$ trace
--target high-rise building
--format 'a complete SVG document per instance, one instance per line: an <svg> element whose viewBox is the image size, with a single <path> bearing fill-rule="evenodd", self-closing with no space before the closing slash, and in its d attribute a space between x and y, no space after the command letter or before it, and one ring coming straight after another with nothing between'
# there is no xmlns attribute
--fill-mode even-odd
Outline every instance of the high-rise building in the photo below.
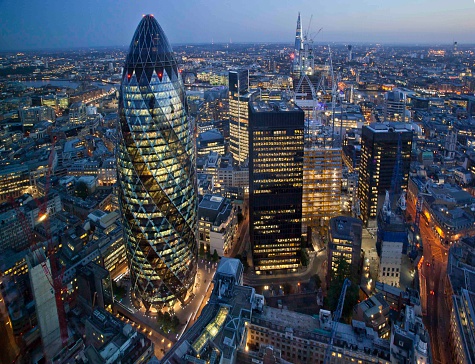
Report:
<svg viewBox="0 0 475 364"><path fill-rule="evenodd" d="M400 283L400 278L402 269L402 254L407 252L407 248L408 242L406 225L404 216L397 207L397 204L391 207L389 190L387 191L383 206L379 211L377 219L378 227L377 240L376 245L380 259L378 281L389 285L398 287ZM397 196L394 196L393 200L396 200Z"/></svg>
<svg viewBox="0 0 475 364"><path fill-rule="evenodd" d="M60 325L58 317L58 312L53 289L46 274L46 270L51 271L49 259L44 256L42 248L37 250L40 252L28 254L26 258L33 296L35 301L36 313L40 330L41 339L43 347L43 351L48 362L61 348L60 331Z"/></svg>
<svg viewBox="0 0 475 364"><path fill-rule="evenodd" d="M251 93L249 93L249 70L237 70L229 72L229 118L230 140L230 151L234 159L238 164L242 164L248 158L249 148L248 123L249 123L248 110L248 104L250 99Z"/></svg>
<svg viewBox="0 0 475 364"><path fill-rule="evenodd" d="M292 73L294 77L298 79L300 76L301 67L300 62L300 55L302 48L303 50L302 33L302 29L301 24L300 13L299 11L298 15L296 31L295 42L292 63Z"/></svg>
<svg viewBox="0 0 475 364"><path fill-rule="evenodd" d="M127 249L133 294L136 299L147 307L160 308L178 302L186 302L193 286L197 263L196 218L197 205L192 126L186 114L184 87L172 49L161 27L152 15L145 15L139 24L131 42L124 69L119 97L120 134L117 161L119 192L119 202L123 218L124 238Z"/></svg>
<svg viewBox="0 0 475 364"><path fill-rule="evenodd" d="M81 101L79 101L72 104L69 109L69 121L70 125L77 126L82 126L86 123L87 117L87 111L86 104Z"/></svg>
<svg viewBox="0 0 475 364"><path fill-rule="evenodd" d="M23 131L29 131L37 124L44 120L55 121L55 116L54 109L47 106L33 106L35 107L23 108L19 110L19 115L22 123Z"/></svg>
<svg viewBox="0 0 475 364"><path fill-rule="evenodd" d="M287 271L295 270L300 264L302 205L302 195L304 140L304 112L292 102L282 101L264 101L257 99L249 102L250 128L250 153L249 157L250 181L249 197L250 209L250 236L254 265L256 272Z"/></svg>
<svg viewBox="0 0 475 364"><path fill-rule="evenodd" d="M415 94L414 91L409 90L404 88L396 88L391 91L387 92L384 96L384 121L399 121L406 122L408 119L408 112L406 109L406 105L408 105Z"/></svg>
<svg viewBox="0 0 475 364"><path fill-rule="evenodd" d="M375 219L378 211L378 199L381 208L386 190L390 191L397 158L399 141L400 138L400 156L401 160L399 181L401 190L406 190L408 183L408 176L410 167L413 133L409 124L392 122L390 123L373 123L368 126L363 126L362 131L361 159L359 171L358 192L358 197L360 204L361 218L367 226L369 219Z"/></svg>
<svg viewBox="0 0 475 364"><path fill-rule="evenodd" d="M320 126L319 131L313 129L314 120L310 120L305 139L303 177L302 221L302 231L305 235L311 230L316 230L325 224L333 217L339 215L341 208L342 161L342 157L341 148L334 147L329 136L329 131Z"/></svg>
<svg viewBox="0 0 475 364"><path fill-rule="evenodd" d="M329 233L329 241L327 251L328 256L327 279L329 284L334 271L336 271L340 260L345 260L351 268L351 274L356 275L361 268L362 258L361 248L362 240L362 224L359 219L343 216L338 216L330 220Z"/></svg>

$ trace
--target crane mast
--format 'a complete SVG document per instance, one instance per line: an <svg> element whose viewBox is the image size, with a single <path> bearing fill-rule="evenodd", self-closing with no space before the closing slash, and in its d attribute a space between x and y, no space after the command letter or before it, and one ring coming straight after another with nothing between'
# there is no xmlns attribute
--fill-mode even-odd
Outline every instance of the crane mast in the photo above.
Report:
<svg viewBox="0 0 475 364"><path fill-rule="evenodd" d="M351 281L347 278L343 281L343 284L338 303L337 308L333 314L332 327L331 332L330 341L327 347L324 360L324 364L329 364L331 357L331 352L333 348L333 344L339 321L340 320L344 304L347 288L351 285Z"/></svg>

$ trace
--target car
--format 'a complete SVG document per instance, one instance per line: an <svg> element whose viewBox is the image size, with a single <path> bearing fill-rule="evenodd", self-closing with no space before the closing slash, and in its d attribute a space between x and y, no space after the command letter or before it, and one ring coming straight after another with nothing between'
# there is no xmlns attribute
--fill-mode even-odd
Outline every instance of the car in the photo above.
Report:
<svg viewBox="0 0 475 364"><path fill-rule="evenodd" d="M435 295L435 294L434 290L430 290L430 295Z"/></svg>
<svg viewBox="0 0 475 364"><path fill-rule="evenodd" d="M431 265L431 263L430 262L426 262L426 266L430 267Z"/></svg>

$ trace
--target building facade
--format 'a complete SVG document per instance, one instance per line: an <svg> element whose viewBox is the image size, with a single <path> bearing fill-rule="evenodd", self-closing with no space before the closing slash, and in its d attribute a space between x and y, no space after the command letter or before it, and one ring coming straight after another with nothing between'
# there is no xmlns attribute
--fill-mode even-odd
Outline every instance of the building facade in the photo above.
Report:
<svg viewBox="0 0 475 364"><path fill-rule="evenodd" d="M213 254L215 250L220 258L231 249L237 226L237 220L234 208L230 200L219 195L214 195L206 194L201 201L198 208L198 215L199 242L203 247L203 251Z"/></svg>
<svg viewBox="0 0 475 364"><path fill-rule="evenodd" d="M3 166L0 172L0 202L5 202L11 197L18 197L26 192L30 186L30 174L28 166L23 164L14 164L10 166L4 167Z"/></svg>
<svg viewBox="0 0 475 364"><path fill-rule="evenodd" d="M249 148L248 126L249 122L248 108L248 104L251 95L249 92L249 71L246 70L229 71L229 117L230 139L230 151L235 161L239 164L243 163L248 158Z"/></svg>
<svg viewBox="0 0 475 364"><path fill-rule="evenodd" d="M360 268L362 261L361 245L362 243L362 224L359 219L341 216L330 219L329 234L329 241L327 251L328 256L327 279L329 283L334 271L337 269L338 263L341 259L345 260L349 265L353 271L350 273L356 274Z"/></svg>
<svg viewBox="0 0 475 364"><path fill-rule="evenodd" d="M376 218L378 210L378 202L382 205L385 192L390 190L398 154L398 146L400 141L400 176L398 189L407 190L409 170L410 168L413 133L408 124L390 122L392 123L373 123L368 126L363 126L362 131L362 147L359 178L358 185L358 198L360 201L361 218L366 226L369 220Z"/></svg>
<svg viewBox="0 0 475 364"><path fill-rule="evenodd" d="M127 247L133 293L137 304L141 302L147 307L161 308L179 301L185 302L193 286L197 263L196 218L197 203L195 189L196 183L194 165L193 135L191 123L186 114L184 88L173 52L161 27L152 15L145 15L140 23L133 37L126 60L119 96L120 139L118 147L117 160L120 206L123 218L125 243Z"/></svg>
<svg viewBox="0 0 475 364"><path fill-rule="evenodd" d="M320 146L309 145L305 147L304 156L302 215L302 232L307 233L308 229L316 230L326 221L333 217L338 215L341 209L342 160L340 148L328 148Z"/></svg>
<svg viewBox="0 0 475 364"><path fill-rule="evenodd" d="M250 150L249 159L250 181L249 201L250 221L250 238L255 269L257 273L277 271L293 271L300 265L303 173L304 135L304 112L293 103L284 101L267 101L257 100L249 103L250 123Z"/></svg>

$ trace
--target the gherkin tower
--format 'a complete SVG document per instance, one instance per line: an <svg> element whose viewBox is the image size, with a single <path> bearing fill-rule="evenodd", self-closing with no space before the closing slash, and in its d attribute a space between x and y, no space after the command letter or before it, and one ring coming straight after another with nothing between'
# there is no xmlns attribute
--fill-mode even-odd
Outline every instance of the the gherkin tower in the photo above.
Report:
<svg viewBox="0 0 475 364"><path fill-rule="evenodd" d="M128 257L132 289L135 298L148 307L161 308L179 301L184 302L192 289L196 272L197 246L195 237L196 219L196 204L193 135L191 124L186 114L184 86L170 45L161 27L152 15L145 15L139 24L131 42L122 77L119 100L120 134L117 157L119 200L124 226L124 236Z"/></svg>

